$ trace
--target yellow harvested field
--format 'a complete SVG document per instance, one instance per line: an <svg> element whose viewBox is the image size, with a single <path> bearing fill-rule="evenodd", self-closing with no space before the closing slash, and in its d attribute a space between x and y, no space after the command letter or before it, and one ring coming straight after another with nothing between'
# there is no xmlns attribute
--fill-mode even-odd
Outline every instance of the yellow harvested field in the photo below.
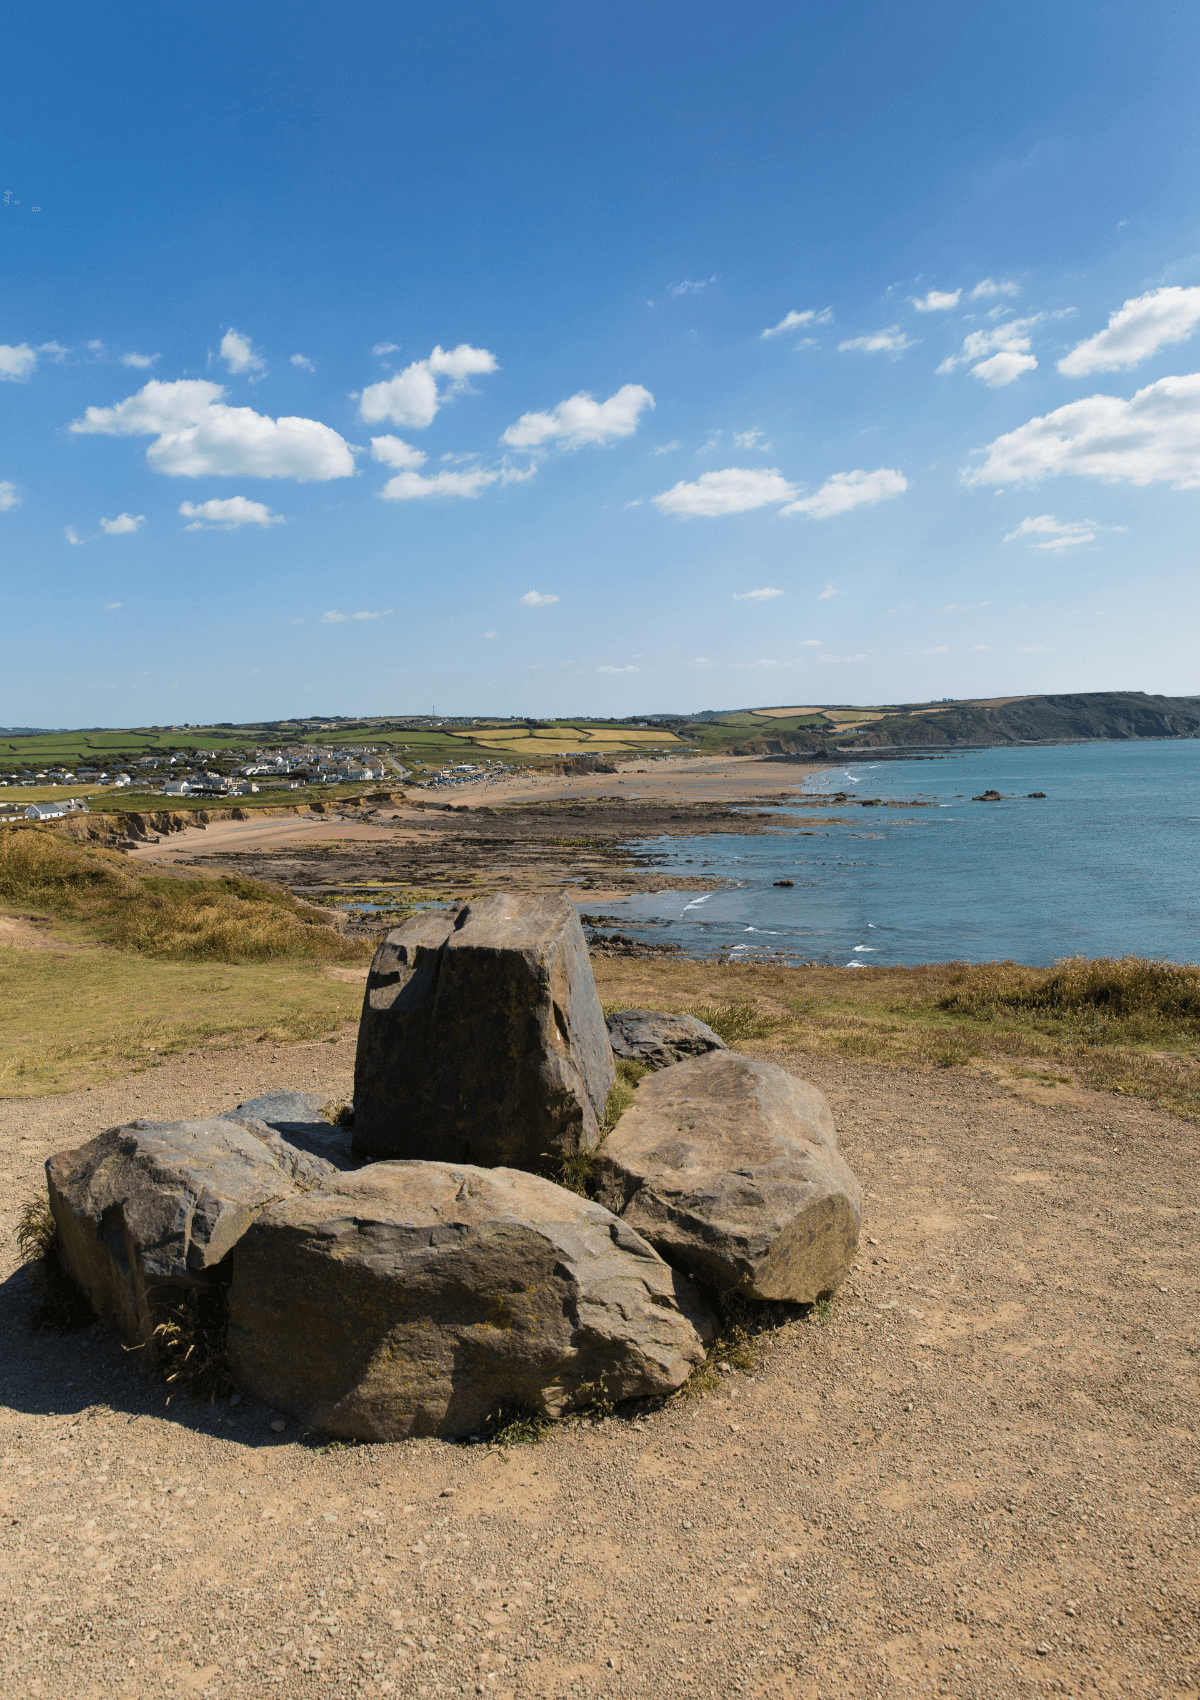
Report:
<svg viewBox="0 0 1200 1700"><path fill-rule="evenodd" d="M824 709L816 707L792 707L788 708L778 708L760 709L751 711L756 717L771 718L788 718L796 716L807 716L827 713Z"/></svg>
<svg viewBox="0 0 1200 1700"><path fill-rule="evenodd" d="M512 750L585 749L599 746L610 749L620 747L636 748L651 745L657 747L678 743L678 738L666 731L633 730L623 731L609 727L587 728L564 727L560 728L538 728L531 731L507 730L493 734L483 731L454 734L482 746Z"/></svg>

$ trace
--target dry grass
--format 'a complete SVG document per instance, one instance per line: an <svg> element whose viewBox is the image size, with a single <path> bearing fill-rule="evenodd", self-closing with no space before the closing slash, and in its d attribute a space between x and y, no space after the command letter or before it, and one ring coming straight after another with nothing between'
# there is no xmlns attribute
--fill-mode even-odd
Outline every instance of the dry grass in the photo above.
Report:
<svg viewBox="0 0 1200 1700"><path fill-rule="evenodd" d="M85 929L89 936L121 950L176 961L239 963L282 961L357 963L370 960L371 944L341 937L329 915L297 902L287 891L252 880L178 878L142 871L119 852L74 840L60 832L21 826L0 829L0 904L35 906Z"/></svg>
<svg viewBox="0 0 1200 1700"><path fill-rule="evenodd" d="M155 1328L153 1335L154 1362L161 1371L169 1389L167 1405L177 1393L186 1393L195 1403L210 1404L236 1390L226 1364L227 1302L225 1288L215 1288L211 1292L186 1294L171 1310L167 1318Z"/></svg>
<svg viewBox="0 0 1200 1700"><path fill-rule="evenodd" d="M750 1054L842 1056L916 1068L989 1067L1018 1078L1130 1093L1192 1120L1200 1120L1200 970L1132 958L1097 961L1074 959L1043 970L1011 963L858 970L598 957L593 966L605 1005L671 1009L697 1014Z"/></svg>

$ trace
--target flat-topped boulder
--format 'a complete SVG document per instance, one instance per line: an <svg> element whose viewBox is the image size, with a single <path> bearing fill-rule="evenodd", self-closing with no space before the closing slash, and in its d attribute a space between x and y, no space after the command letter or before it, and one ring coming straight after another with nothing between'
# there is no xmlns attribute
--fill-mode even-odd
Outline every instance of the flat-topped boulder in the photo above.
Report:
<svg viewBox="0 0 1200 1700"><path fill-rule="evenodd" d="M227 1257L260 1210L305 1188L322 1184L337 1172L331 1165L291 1147L262 1121L253 1127L213 1118L165 1123L140 1120L107 1130L81 1147L59 1153L47 1162L48 1189L63 1265L100 1316L113 1318L130 1344L148 1344L158 1322L186 1290L208 1287L225 1272Z"/></svg>
<svg viewBox="0 0 1200 1700"><path fill-rule="evenodd" d="M287 1088L276 1090L239 1104L232 1109L222 1113L222 1118L253 1128L264 1124L291 1146L332 1163L339 1168L355 1167L351 1152L351 1136L348 1128L327 1121L321 1112L329 1108L328 1095Z"/></svg>
<svg viewBox="0 0 1200 1700"><path fill-rule="evenodd" d="M323 1191L290 1197L261 1213L238 1243L229 1298L228 1363L241 1388L332 1436L375 1441L418 1436L462 1436L486 1430L503 1413L523 1412L555 1417L595 1402L670 1392L702 1360L712 1324L696 1286L667 1265L638 1233L608 1210L538 1177L514 1170L430 1162L383 1162L334 1177Z"/></svg>
<svg viewBox="0 0 1200 1700"><path fill-rule="evenodd" d="M634 1100L606 1140L601 1153L602 1197L670 1262L720 1290L737 1290L758 1299L811 1303L840 1287L856 1252L861 1221L861 1188L839 1151L832 1114L821 1092L775 1065L723 1051L671 1066L641 1081Z"/></svg>
<svg viewBox="0 0 1200 1700"><path fill-rule="evenodd" d="M640 1062L653 1069L666 1067L689 1058L728 1048L724 1040L709 1026L695 1017L686 1014L639 1009L617 1011L606 1020L613 1055L619 1059Z"/></svg>
<svg viewBox="0 0 1200 1700"><path fill-rule="evenodd" d="M353 1150L361 1159L400 1158L539 1168L549 1158L595 1147L614 1075L611 1049L578 914L563 895L498 894L457 910L416 916L388 935L372 962L362 1009L355 1068Z"/></svg>

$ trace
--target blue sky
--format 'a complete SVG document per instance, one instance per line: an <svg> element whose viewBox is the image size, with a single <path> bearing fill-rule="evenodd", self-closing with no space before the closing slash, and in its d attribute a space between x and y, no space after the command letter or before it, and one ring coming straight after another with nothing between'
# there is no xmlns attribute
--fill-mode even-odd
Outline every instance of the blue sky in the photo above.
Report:
<svg viewBox="0 0 1200 1700"><path fill-rule="evenodd" d="M1199 13L1179 4L1015 4L1000 12L950 5L370 6L335 9L290 5L33 9L9 22L0 219L0 538L5 636L0 723L58 725L230 720L295 713L604 713L1115 688L1195 693L1200 459Z"/></svg>

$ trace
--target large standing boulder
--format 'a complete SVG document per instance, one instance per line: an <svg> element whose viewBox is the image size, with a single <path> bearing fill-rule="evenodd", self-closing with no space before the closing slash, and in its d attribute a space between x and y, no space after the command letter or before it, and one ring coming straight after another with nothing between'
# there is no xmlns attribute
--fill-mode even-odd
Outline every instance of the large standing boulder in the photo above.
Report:
<svg viewBox="0 0 1200 1700"><path fill-rule="evenodd" d="M113 1317L129 1342L142 1346L151 1340L154 1328L185 1290L206 1289L227 1272L219 1268L260 1210L304 1188L322 1184L336 1172L331 1165L289 1146L262 1121L251 1127L215 1118L171 1123L137 1121L107 1130L80 1148L59 1153L47 1162L49 1201L55 1219L62 1263L101 1317Z"/></svg>
<svg viewBox="0 0 1200 1700"><path fill-rule="evenodd" d="M838 1150L832 1115L822 1093L777 1066L726 1051L681 1063L646 1078L602 1147L603 1197L668 1260L722 1291L736 1289L753 1298L809 1303L838 1289L856 1252L861 1220L861 1188Z"/></svg>
<svg viewBox="0 0 1200 1700"><path fill-rule="evenodd" d="M358 1157L436 1160L537 1169L547 1158L595 1147L614 1071L610 1045L578 914L564 896L497 894L449 914L426 912L390 933L372 962L363 1005L355 1067L353 1148Z"/></svg>
<svg viewBox="0 0 1200 1700"><path fill-rule="evenodd" d="M728 1048L725 1041L707 1024L690 1015L640 1009L630 1009L617 1012L608 1018L607 1026L613 1053L619 1059L640 1062L653 1069L669 1066L689 1058Z"/></svg>
<svg viewBox="0 0 1200 1700"><path fill-rule="evenodd" d="M712 1327L697 1288L665 1264L637 1233L603 1207L526 1172L429 1162L377 1163L333 1180L325 1191L292 1197L262 1213L238 1244L229 1299L228 1362L241 1388L334 1436L371 1441L477 1433L504 1411L534 1412L554 1417L596 1401L670 1392L700 1360Z"/></svg>

